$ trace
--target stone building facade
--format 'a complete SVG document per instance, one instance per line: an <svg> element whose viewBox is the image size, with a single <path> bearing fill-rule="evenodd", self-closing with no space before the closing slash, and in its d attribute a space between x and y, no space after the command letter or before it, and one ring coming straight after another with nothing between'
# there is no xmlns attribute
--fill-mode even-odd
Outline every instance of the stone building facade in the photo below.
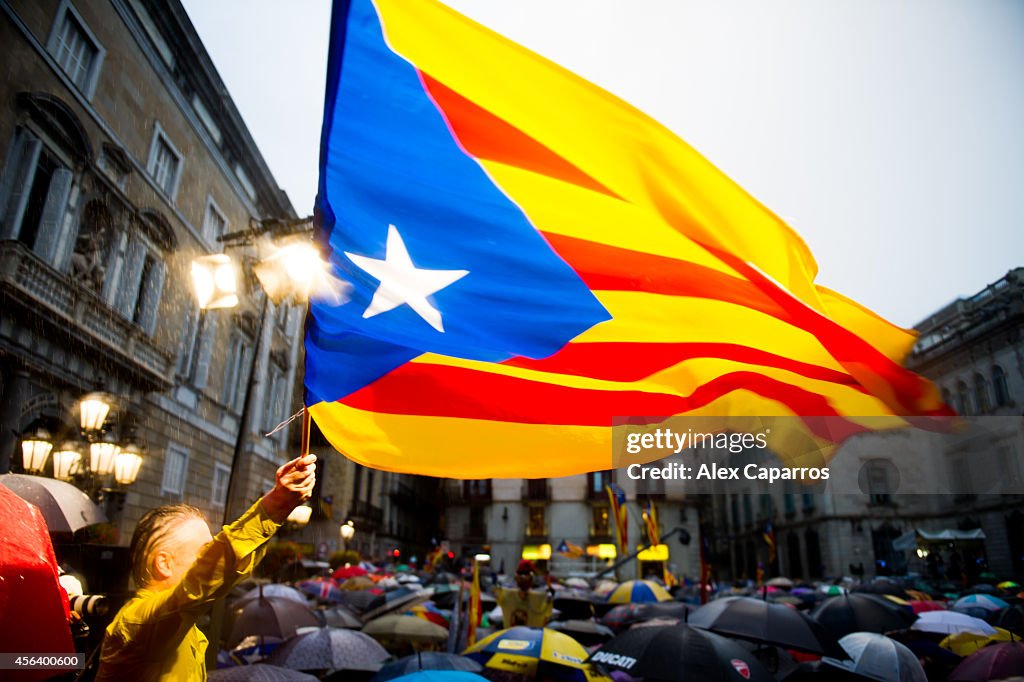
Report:
<svg viewBox="0 0 1024 682"><path fill-rule="evenodd" d="M266 439L263 435L299 407L294 401L303 312L295 306L264 304L259 286L243 287L241 307L200 313L191 294L189 269L192 258L224 250L218 237L266 221L296 218L296 212L268 169L182 6L174 0L0 0L0 201L0 471L20 469L19 435L42 423L59 439L79 437L74 407L81 395L100 386L117 399L107 427L121 441L130 437L146 451L138 480L127 492L122 509L111 509L115 543L126 544L140 514L158 504L183 501L199 506L216 525L271 486L275 470L288 454L288 429ZM225 510L228 481L252 366L253 408L238 469L233 508Z"/></svg>
<svg viewBox="0 0 1024 682"><path fill-rule="evenodd" d="M770 492L735 490L708 498L716 574L723 579L754 578L760 561L769 574L809 579L830 577L930 571L926 552L937 552L946 565L955 551L957 563L974 577L988 571L999 576L1024 576L1024 377L1024 268L1017 268L971 297L954 301L917 325L919 339L907 362L909 368L935 381L947 403L959 413L976 421L963 434L921 436L902 429L859 436L848 441L829 462L832 480L839 483L826 492L806 492L795 485L774 486ZM920 547L921 553L892 546L896 539L913 530L948 531L983 530L985 540ZM776 539L776 563L768 567L769 548L762 535L770 522Z"/></svg>

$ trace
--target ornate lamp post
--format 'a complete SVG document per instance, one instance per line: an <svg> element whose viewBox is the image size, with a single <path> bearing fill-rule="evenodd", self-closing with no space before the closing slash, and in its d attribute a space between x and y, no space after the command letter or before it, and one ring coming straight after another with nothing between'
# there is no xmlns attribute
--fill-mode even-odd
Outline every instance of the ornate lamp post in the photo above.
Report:
<svg viewBox="0 0 1024 682"><path fill-rule="evenodd" d="M344 550L348 551L348 544L355 534L354 522L350 520L340 526L340 534L343 541L343 546Z"/></svg>

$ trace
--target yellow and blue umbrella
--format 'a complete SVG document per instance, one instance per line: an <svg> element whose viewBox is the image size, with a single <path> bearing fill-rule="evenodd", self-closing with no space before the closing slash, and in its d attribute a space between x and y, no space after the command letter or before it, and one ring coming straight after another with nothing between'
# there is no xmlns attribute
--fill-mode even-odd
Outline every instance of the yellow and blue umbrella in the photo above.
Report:
<svg viewBox="0 0 1024 682"><path fill-rule="evenodd" d="M462 655L474 660L491 669L507 671L541 679L553 679L568 682L608 682L606 678L596 672L585 662L590 654L582 645L569 636L551 629L517 626L493 633L464 651Z"/></svg>
<svg viewBox="0 0 1024 682"><path fill-rule="evenodd" d="M616 604L635 603L645 603L669 601L673 598L663 587L652 581L646 580L630 580L619 585L607 596L607 602Z"/></svg>

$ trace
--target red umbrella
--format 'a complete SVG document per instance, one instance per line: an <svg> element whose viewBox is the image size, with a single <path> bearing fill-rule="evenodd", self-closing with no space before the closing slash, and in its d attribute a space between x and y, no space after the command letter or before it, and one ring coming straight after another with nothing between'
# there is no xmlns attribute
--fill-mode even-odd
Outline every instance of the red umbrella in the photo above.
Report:
<svg viewBox="0 0 1024 682"><path fill-rule="evenodd" d="M354 577L367 575L367 571L358 565L351 565L349 566L343 566L339 568L332 574L332 578L337 580L348 579Z"/></svg>
<svg viewBox="0 0 1024 682"><path fill-rule="evenodd" d="M0 592L0 612L6 616L0 620L0 641L5 652L58 654L75 652L69 625L70 610L67 595L58 582L58 570L46 523L38 509L0 485L0 518L4 519L4 532L0 534L0 583L5 587ZM39 680L54 676L56 670L23 670L16 673L4 672L19 680Z"/></svg>
<svg viewBox="0 0 1024 682"><path fill-rule="evenodd" d="M988 680L996 680L1020 674L1024 667L1024 643L1018 642L1006 642L998 644L986 646L966 658L951 674L949 678L950 682L982 682Z"/></svg>
<svg viewBox="0 0 1024 682"><path fill-rule="evenodd" d="M946 606L940 602L928 600L914 600L909 602L914 613L919 614L924 612L946 610Z"/></svg>

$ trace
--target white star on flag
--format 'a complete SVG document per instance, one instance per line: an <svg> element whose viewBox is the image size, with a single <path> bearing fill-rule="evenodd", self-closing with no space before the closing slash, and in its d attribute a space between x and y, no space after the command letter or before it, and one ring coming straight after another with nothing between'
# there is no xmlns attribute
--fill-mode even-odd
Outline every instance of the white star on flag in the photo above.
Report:
<svg viewBox="0 0 1024 682"><path fill-rule="evenodd" d="M362 315L364 319L393 309L405 303L437 331L444 333L441 313L426 298L469 274L469 270L433 270L417 268L412 261L400 234L394 225L389 225L384 260L344 252L346 256L357 266L380 282L369 305Z"/></svg>

